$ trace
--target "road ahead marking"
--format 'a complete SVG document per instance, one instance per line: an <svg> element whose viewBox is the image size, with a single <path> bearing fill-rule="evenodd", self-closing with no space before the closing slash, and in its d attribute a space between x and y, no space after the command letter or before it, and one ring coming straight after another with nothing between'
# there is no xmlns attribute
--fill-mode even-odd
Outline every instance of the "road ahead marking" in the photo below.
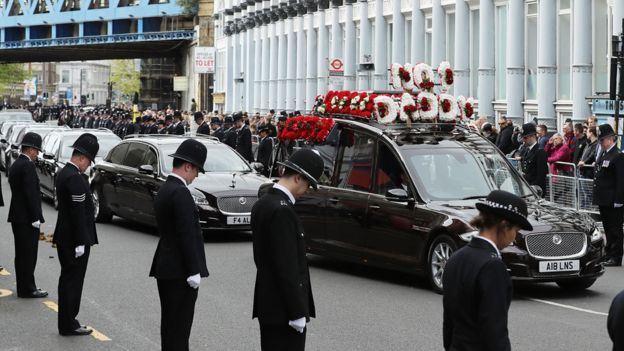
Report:
<svg viewBox="0 0 624 351"><path fill-rule="evenodd" d="M10 276L11 274L10 272L5 269L7 268L2 268L4 269L0 270L0 276Z"/></svg>
<svg viewBox="0 0 624 351"><path fill-rule="evenodd" d="M91 336L100 341L111 341L111 339L94 328L90 326L87 327L93 330L91 334ZM58 313L58 306L55 302L51 301L44 301L43 304L45 305L53 311Z"/></svg>
<svg viewBox="0 0 624 351"><path fill-rule="evenodd" d="M528 300L545 304L558 307L564 308L580 312L603 316L608 316L608 314L606 313L581 308L569 305L557 303L555 302L544 300L533 298L529 298L527 297Z"/></svg>

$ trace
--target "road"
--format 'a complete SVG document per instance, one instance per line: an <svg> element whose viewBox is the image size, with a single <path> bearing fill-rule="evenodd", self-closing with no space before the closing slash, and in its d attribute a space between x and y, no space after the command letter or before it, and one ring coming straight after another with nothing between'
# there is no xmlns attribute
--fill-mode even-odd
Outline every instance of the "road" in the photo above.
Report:
<svg viewBox="0 0 624 351"><path fill-rule="evenodd" d="M36 276L38 286L51 292L47 299L16 299L15 294L0 298L0 350L61 350L65 351L104 350L158 351L160 310L155 279L147 277L158 239L153 228L135 225L115 217L111 224L98 224L99 245L92 249L85 284L79 321L98 330L97 337L60 337L56 328L57 315L53 308L57 299L57 286L60 269L56 252L49 243L41 241ZM344 263L314 256L310 260L312 282L318 317L309 324L307 350L442 350L442 298L427 288L425 280L410 275ZM624 287L624 268L611 268L589 291L574 294L566 293L553 284L517 286L509 315L509 325L512 348L518 350L609 350L611 345L606 330L606 314L613 296ZM218 234L204 244L211 276L202 281L196 308L194 324L190 342L192 350L259 350L259 334L257 321L251 319L253 288L255 274L249 233ZM8 207L1 207L0 215L0 264L13 274L13 239L10 227L6 222ZM57 213L49 203L44 203L44 233L52 233ZM0 277L0 289L15 291L15 280L12 274ZM4 176L1 183L6 205L11 197Z"/></svg>

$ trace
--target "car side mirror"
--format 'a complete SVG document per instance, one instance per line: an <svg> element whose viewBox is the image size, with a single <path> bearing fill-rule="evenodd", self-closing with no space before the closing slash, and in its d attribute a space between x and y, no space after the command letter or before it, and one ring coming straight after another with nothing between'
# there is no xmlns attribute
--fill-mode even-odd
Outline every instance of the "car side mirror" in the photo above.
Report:
<svg viewBox="0 0 624 351"><path fill-rule="evenodd" d="M400 188L392 188L394 189L389 189L386 194L386 198L390 201L401 202L406 202L410 200L408 192L404 189Z"/></svg>
<svg viewBox="0 0 624 351"><path fill-rule="evenodd" d="M262 163L258 162L252 162L250 165L256 172L261 173L264 169L264 165Z"/></svg>
<svg viewBox="0 0 624 351"><path fill-rule="evenodd" d="M543 195L543 189L538 185L532 185L531 188L537 193L539 197L542 197Z"/></svg>
<svg viewBox="0 0 624 351"><path fill-rule="evenodd" d="M18 149L18 146L14 144L10 146L11 149L16 150Z"/></svg>
<svg viewBox="0 0 624 351"><path fill-rule="evenodd" d="M43 156L44 159L50 160L54 159L54 155L53 155L49 153L44 153Z"/></svg>
<svg viewBox="0 0 624 351"><path fill-rule="evenodd" d="M139 168L139 172L140 174L144 174L149 175L154 174L154 170L152 166L150 165L141 165Z"/></svg>

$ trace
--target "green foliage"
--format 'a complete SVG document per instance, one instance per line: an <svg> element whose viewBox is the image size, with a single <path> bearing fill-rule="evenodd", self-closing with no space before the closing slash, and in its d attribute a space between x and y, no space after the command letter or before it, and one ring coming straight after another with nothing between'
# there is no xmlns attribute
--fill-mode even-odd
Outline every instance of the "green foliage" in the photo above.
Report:
<svg viewBox="0 0 624 351"><path fill-rule="evenodd" d="M114 60L111 64L111 82L114 83L113 90L118 91L128 99L131 99L134 93L139 91L140 87L140 73L135 68L134 60L129 59L127 60Z"/></svg>
<svg viewBox="0 0 624 351"><path fill-rule="evenodd" d="M18 84L23 84L23 82L28 76L28 71L25 69L23 64L0 64L0 93L6 91L11 85Z"/></svg>
<svg viewBox="0 0 624 351"><path fill-rule="evenodd" d="M199 0L176 0L176 3L181 7L182 7L184 13L187 14L191 15L195 15L198 13L199 7Z"/></svg>

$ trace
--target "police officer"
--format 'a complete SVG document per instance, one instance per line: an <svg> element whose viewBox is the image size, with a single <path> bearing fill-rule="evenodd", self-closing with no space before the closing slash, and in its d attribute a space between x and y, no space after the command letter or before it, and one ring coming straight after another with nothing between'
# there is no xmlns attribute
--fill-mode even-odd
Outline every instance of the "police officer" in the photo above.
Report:
<svg viewBox="0 0 624 351"><path fill-rule="evenodd" d="M179 110L176 110L173 116L174 122L171 127L169 131L169 134L180 135L184 135L185 131L182 114Z"/></svg>
<svg viewBox="0 0 624 351"><path fill-rule="evenodd" d="M223 132L221 128L221 122L219 118L220 117L212 117L211 120L210 125L211 135L221 139Z"/></svg>
<svg viewBox="0 0 624 351"><path fill-rule="evenodd" d="M547 161L548 157L546 153L543 149L540 149L537 143L537 135L536 126L532 123L525 123L522 128L522 138L524 147L522 148L521 159L521 167L525 178L530 185L538 185L542 190L542 195L546 188L546 179L548 171Z"/></svg>
<svg viewBox="0 0 624 351"><path fill-rule="evenodd" d="M527 219L527 206L524 200L510 193L496 189L490 193L484 202L476 203L480 214L470 222L479 230L479 235L472 238L471 242L453 254L445 265L443 279L443 342L445 350L463 350L500 351L511 350L507 327L508 313L512 295L512 283L506 266L501 259L500 250L512 243L520 229L532 230L532 226Z"/></svg>
<svg viewBox="0 0 624 351"><path fill-rule="evenodd" d="M194 309L201 277L208 277L204 248L203 238L196 206L188 187L200 172L205 173L203 168L207 155L207 148L195 139L188 139L181 143L175 153L169 156L173 157L173 170L155 197L154 205L160 239L156 250L149 275L156 277L161 307L161 343L163 351L178 351L189 350L188 342L192 326Z"/></svg>
<svg viewBox="0 0 624 351"><path fill-rule="evenodd" d="M24 135L21 145L21 152L19 156L11 166L9 172L9 180L12 197L7 221L11 223L15 245L15 261L17 292L18 297L27 298L40 298L48 296L47 292L36 287L34 273L37 261L40 227L44 220L42 213L39 183L34 161L41 150L42 139L39 134L29 132Z"/></svg>
<svg viewBox="0 0 624 351"><path fill-rule="evenodd" d="M94 160L99 148L98 139L92 134L86 133L79 136L72 146L74 150L70 160L58 174L55 183L58 200L58 216L53 241L56 245L61 268L58 289L58 329L60 334L65 336L76 335L89 335L92 331L79 323L76 317L79 311L83 285L90 252L90 247L98 243L94 218L94 207L90 189L86 178L83 174Z"/></svg>
<svg viewBox="0 0 624 351"><path fill-rule="evenodd" d="M624 350L624 333L621 331L624 330L624 291L621 291L612 301L609 311L607 322L608 333L613 343L612 351L620 351Z"/></svg>
<svg viewBox="0 0 624 351"><path fill-rule="evenodd" d="M250 129L245 123L242 112L239 112L234 115L233 119L235 124L236 130L236 145L235 150L245 159L249 162L253 162L252 141L252 137Z"/></svg>
<svg viewBox="0 0 624 351"><path fill-rule="evenodd" d="M236 144L237 138L236 131L232 124L233 124L233 119L231 116L227 116L224 120L224 130L223 139L220 141L222 142L234 149L236 148Z"/></svg>
<svg viewBox="0 0 624 351"><path fill-rule="evenodd" d="M205 122L203 113L198 111L194 113L194 117L195 121L198 126L196 133L197 134L210 135L210 131L211 131L210 127L206 121Z"/></svg>
<svg viewBox="0 0 624 351"><path fill-rule="evenodd" d="M607 238L607 249L605 266L621 266L623 253L624 191L624 155L621 154L616 144L616 136L612 127L608 124L599 125L598 131L598 135L600 147L600 152L595 163L595 170L593 196L593 203L598 206Z"/></svg>
<svg viewBox="0 0 624 351"><path fill-rule="evenodd" d="M259 132L260 139L257 151L257 155L256 162L262 163L264 167L262 173L263 175L268 177L270 174L270 168L271 158L273 150L273 140L269 136L270 130L266 125L260 127Z"/></svg>
<svg viewBox="0 0 624 351"><path fill-rule="evenodd" d="M253 206L251 216L254 260L257 268L253 309L253 318L258 318L260 326L261 346L262 351L296 351L305 349L306 325L310 318L316 316L307 262L303 228L294 208L295 200L305 194L310 186L317 190L317 182L323 171L323 161L316 153L308 149L303 149L294 153L290 159L281 164L286 168L279 182L272 186Z"/></svg>

